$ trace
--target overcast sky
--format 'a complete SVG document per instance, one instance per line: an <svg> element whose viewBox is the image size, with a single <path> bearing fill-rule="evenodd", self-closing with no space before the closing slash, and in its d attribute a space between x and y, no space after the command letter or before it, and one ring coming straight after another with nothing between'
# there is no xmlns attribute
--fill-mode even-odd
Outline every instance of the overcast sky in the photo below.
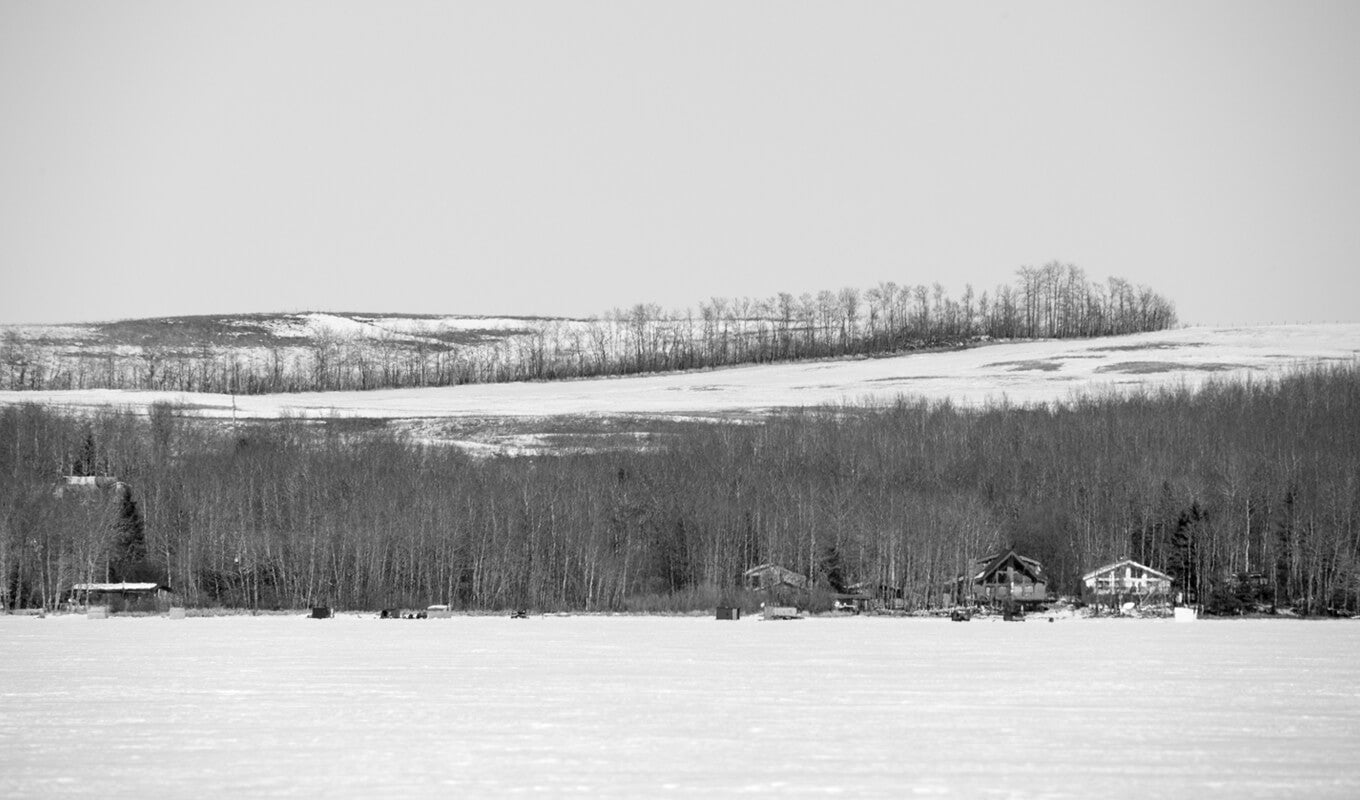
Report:
<svg viewBox="0 0 1360 800"><path fill-rule="evenodd" d="M707 298L940 281L952 292L1010 282L1017 267L1057 260L1149 285L1175 299L1183 321L1197 324L1360 320L1360 2L790 2L192 2L0 2L0 322L58 322L226 312L320 310L584 316L645 301L682 309Z"/></svg>

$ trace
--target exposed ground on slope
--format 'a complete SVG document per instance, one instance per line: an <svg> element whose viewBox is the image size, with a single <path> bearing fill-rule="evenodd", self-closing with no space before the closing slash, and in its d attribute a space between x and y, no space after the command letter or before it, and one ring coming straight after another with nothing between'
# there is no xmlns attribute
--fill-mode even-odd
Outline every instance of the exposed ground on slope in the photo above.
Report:
<svg viewBox="0 0 1360 800"><path fill-rule="evenodd" d="M1179 371L1219 372L1251 368L1242 364L1216 362L1189 364L1161 361L1128 361L1099 366L1095 371L1099 373L1149 374Z"/></svg>
<svg viewBox="0 0 1360 800"><path fill-rule="evenodd" d="M994 362L986 365L990 367L1003 367L1011 371L1059 371L1062 367L1062 360L1025 360L1021 361L1012 361Z"/></svg>

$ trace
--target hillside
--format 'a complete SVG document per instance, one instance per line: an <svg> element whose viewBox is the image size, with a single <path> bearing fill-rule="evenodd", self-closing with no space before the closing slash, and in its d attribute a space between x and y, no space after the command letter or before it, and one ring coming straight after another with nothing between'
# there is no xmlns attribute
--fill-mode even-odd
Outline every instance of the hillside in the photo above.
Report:
<svg viewBox="0 0 1360 800"><path fill-rule="evenodd" d="M1082 394L1123 393L1162 386L1198 387L1208 380L1269 379L1306 365L1352 361L1360 355L1360 324L1333 324L1223 328L1190 328L1107 338L994 343L952 351L749 366L622 377L407 389L238 396L203 393L94 390L0 392L0 403L34 402L76 408L120 407L143 412L155 403L173 403L198 416L240 420L297 417L331 420L376 420L426 439L456 442L479 448L535 446L545 434L593 436L655 430L660 422L687 417L741 418L783 409L843 404L887 405L902 397L974 406L991 403L1034 404L1067 400ZM512 336L514 319L484 320L476 335L497 329ZM424 323L449 332L458 321L446 319Z"/></svg>
<svg viewBox="0 0 1360 800"><path fill-rule="evenodd" d="M310 348L326 338L358 337L375 341L388 340L404 346L454 344L471 345L497 341L534 328L547 320L537 318L304 312L290 313L189 316L50 325L0 325L0 331L14 343L49 348L59 352L82 352L116 353L123 349L161 348L168 350L208 347L259 348L286 347Z"/></svg>
<svg viewBox="0 0 1360 800"><path fill-rule="evenodd" d="M1165 297L1117 278L1091 282L1078 267L1053 262L1041 268L1020 268L1016 283L978 294L969 285L957 301L939 284L910 287L886 282L862 291L852 287L799 295L781 293L765 298L712 298L691 309L668 311L654 304L640 304L587 319L508 317L463 317L311 312L159 318L78 325L0 327L0 390L147 390L251 395L290 392L389 389L626 375L855 356L878 356L950 348L987 341L1042 338L1072 339L1166 330L1176 325L1174 306Z"/></svg>
<svg viewBox="0 0 1360 800"><path fill-rule="evenodd" d="M361 380L397 382L396 373L409 369L418 376L427 365L458 361L470 364L502 358L501 353L514 351L513 343L545 330L579 328L581 321L519 317L451 316L307 312L173 317L55 325L0 325L0 387L13 389L148 388L193 391L234 388L237 392L306 390L326 372L353 368Z"/></svg>

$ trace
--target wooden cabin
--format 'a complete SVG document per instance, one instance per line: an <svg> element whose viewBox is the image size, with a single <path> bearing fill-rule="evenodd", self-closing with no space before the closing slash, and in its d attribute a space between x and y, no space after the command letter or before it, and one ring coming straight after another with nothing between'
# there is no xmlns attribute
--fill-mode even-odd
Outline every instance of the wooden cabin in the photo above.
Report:
<svg viewBox="0 0 1360 800"><path fill-rule="evenodd" d="M906 608L903 588L880 583L864 581L847 586L847 593L864 600L861 610L900 610Z"/></svg>
<svg viewBox="0 0 1360 800"><path fill-rule="evenodd" d="M171 604L173 590L163 584L147 582L143 583L124 582L120 583L79 583L72 585L69 596L72 607L86 608L93 606L105 606L114 611L167 611Z"/></svg>
<svg viewBox="0 0 1360 800"><path fill-rule="evenodd" d="M1125 602L1134 602L1141 605L1147 602L1169 601L1173 577L1130 559L1126 559L1098 568L1084 575L1082 580L1087 592L1099 603L1107 602L1116 605L1121 605Z"/></svg>
<svg viewBox="0 0 1360 800"><path fill-rule="evenodd" d="M810 582L806 576L778 565L766 563L747 570L743 575L743 586L748 590L760 593L768 603L784 606L803 606L808 602Z"/></svg>
<svg viewBox="0 0 1360 800"><path fill-rule="evenodd" d="M757 591L768 591L782 588L786 589L805 590L809 589L809 581L807 577L781 566L767 563L749 569L743 575L743 583L746 589Z"/></svg>
<svg viewBox="0 0 1360 800"><path fill-rule="evenodd" d="M1015 602L1024 605L1035 605L1047 602L1047 581L1041 565L1037 560L1020 555L1012 549L1003 553L990 555L976 561L966 591L970 594L972 602L980 604L999 605Z"/></svg>

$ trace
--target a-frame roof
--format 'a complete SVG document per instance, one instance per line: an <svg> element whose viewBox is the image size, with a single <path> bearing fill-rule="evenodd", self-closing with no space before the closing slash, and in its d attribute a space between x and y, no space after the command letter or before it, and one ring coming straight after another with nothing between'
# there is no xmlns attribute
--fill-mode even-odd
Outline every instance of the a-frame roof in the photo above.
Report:
<svg viewBox="0 0 1360 800"><path fill-rule="evenodd" d="M1148 575L1170 581L1174 580L1171 576L1167 574L1130 559L1126 559L1100 567L1084 575L1082 579L1083 581L1091 579L1106 573L1112 572L1126 565L1136 567L1145 571Z"/></svg>
<svg viewBox="0 0 1360 800"><path fill-rule="evenodd" d="M1035 582L1041 582L1045 580L1042 571L1042 565L1037 560L1019 555L1015 550L1011 549L997 555L986 557L977 563L985 565L974 576L973 581L985 581L988 576L993 574L1004 565L1013 560L1017 569Z"/></svg>
<svg viewBox="0 0 1360 800"><path fill-rule="evenodd" d="M750 569L743 573L744 577L749 578L757 575L771 573L775 575L778 582L786 583L800 587L806 586L808 580L806 576L779 565L770 563L764 563Z"/></svg>

